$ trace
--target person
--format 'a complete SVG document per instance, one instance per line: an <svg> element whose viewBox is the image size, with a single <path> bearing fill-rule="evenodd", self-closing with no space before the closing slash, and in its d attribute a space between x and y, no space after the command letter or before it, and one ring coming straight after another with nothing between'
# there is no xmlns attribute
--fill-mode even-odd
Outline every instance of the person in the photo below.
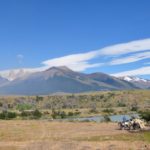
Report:
<svg viewBox="0 0 150 150"><path fill-rule="evenodd" d="M124 115L122 119L124 123L125 122L127 121L127 120L125 116Z"/></svg>

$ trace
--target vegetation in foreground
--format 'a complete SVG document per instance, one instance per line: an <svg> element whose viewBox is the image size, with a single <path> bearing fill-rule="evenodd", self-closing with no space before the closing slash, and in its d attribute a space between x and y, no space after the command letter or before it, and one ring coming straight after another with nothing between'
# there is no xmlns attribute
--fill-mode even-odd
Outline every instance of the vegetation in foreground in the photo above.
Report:
<svg viewBox="0 0 150 150"><path fill-rule="evenodd" d="M111 119L107 116L114 114L140 113L142 118L146 120L146 121L150 121L150 92L145 90L135 90L133 91L121 91L101 92L78 94L73 95L71 94L64 95L42 96L34 96L28 97L24 96L0 97L0 119L2 119L0 125L0 149L7 150L55 150L60 149L64 150L68 149L70 150L93 149L122 149L126 150L143 149L150 149L150 132L139 132L131 133L127 131L123 130L118 130L118 127L116 123L108 123ZM54 119L78 117L93 116L95 115L103 115L107 123L79 122L74 123L70 122L65 122L47 121L50 119Z"/></svg>
<svg viewBox="0 0 150 150"><path fill-rule="evenodd" d="M150 110L149 112L150 104L150 94L149 90L130 90L126 91L113 91L99 92L76 94L57 95L41 96L14 96L0 97L0 119L6 119L4 120L15 119L60 119L78 117L85 117L90 116L101 115L106 116L116 114L121 114L140 113L142 118L143 118L147 121L150 121Z"/></svg>

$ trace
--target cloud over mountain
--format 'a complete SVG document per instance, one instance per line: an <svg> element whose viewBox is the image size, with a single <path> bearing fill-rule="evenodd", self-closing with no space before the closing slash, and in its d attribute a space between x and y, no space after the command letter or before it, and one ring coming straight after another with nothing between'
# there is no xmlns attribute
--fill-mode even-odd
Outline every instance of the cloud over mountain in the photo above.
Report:
<svg viewBox="0 0 150 150"><path fill-rule="evenodd" d="M73 54L60 57L46 60L42 62L42 66L37 68L29 68L23 69L28 72L33 72L42 71L49 68L49 67L56 66L56 67L61 66L66 66L71 69L75 71L84 71L90 68L110 67L112 66L119 65L128 64L138 62L143 60L147 60L146 62L142 63L141 64L142 67L138 68L134 68L131 70L126 69L128 68L123 68L126 70L122 71L113 73L115 75L129 74L130 75L150 75L149 68L149 66L144 66L145 64L149 65L150 53L150 38L146 38L148 39L144 39L132 41L129 42L112 45L102 48L98 50L91 51L84 53ZM4 71L0 72L0 75L5 76L9 76L7 75L11 73L8 69L7 71Z"/></svg>

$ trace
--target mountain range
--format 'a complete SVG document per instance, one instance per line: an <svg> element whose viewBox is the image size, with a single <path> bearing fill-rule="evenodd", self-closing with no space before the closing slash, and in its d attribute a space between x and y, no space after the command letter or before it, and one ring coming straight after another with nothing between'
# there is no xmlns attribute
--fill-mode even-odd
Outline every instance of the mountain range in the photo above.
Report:
<svg viewBox="0 0 150 150"><path fill-rule="evenodd" d="M64 66L60 67L52 67L46 70L37 72L30 72L23 70L11 72L7 73L6 76L3 73L0 78L0 95L44 95L61 92L68 93L76 93L92 91L118 90L131 89L147 88L147 90L150 86L150 81L142 79L136 80L138 78L128 77L120 77L118 78L107 74L101 73L96 73L88 74L77 72L74 71Z"/></svg>

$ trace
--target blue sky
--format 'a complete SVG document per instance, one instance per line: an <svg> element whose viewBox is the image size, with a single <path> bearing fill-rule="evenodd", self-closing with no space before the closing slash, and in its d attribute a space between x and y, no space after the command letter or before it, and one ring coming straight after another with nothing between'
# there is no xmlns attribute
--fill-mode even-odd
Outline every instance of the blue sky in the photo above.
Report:
<svg viewBox="0 0 150 150"><path fill-rule="evenodd" d="M89 73L90 72L103 72L118 75L126 75L126 74L139 76L150 79L150 29L149 31L150 23L150 0L128 0L124 1L116 0L12 0L0 0L0 70L4 70L20 68L35 68L65 65L75 70ZM114 45L116 51L114 51Z"/></svg>

